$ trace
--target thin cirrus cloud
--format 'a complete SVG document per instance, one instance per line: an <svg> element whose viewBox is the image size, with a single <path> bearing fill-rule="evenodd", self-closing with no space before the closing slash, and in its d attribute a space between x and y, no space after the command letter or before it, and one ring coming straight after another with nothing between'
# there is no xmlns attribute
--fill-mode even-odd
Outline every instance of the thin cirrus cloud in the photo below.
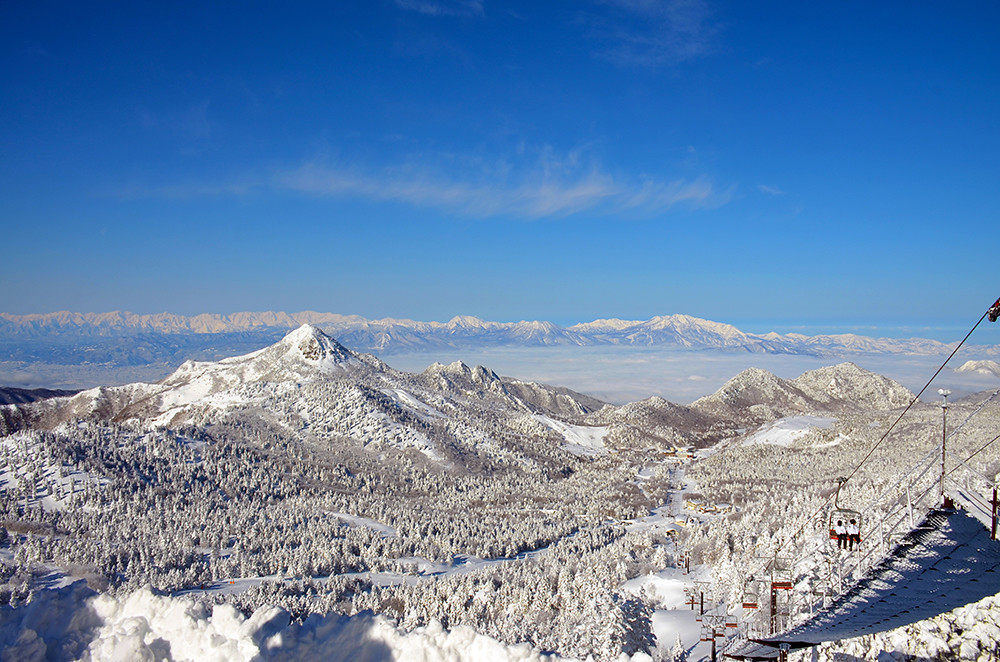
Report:
<svg viewBox="0 0 1000 662"><path fill-rule="evenodd" d="M396 0L395 3L399 8L432 16L481 16L485 13L483 0Z"/></svg>
<svg viewBox="0 0 1000 662"><path fill-rule="evenodd" d="M546 168L543 172L511 181L511 177L502 173L490 180L456 180L423 168L409 166L373 173L354 168L308 163L300 167L277 175L274 183L281 188L313 195L336 197L354 197L399 202L420 207L434 208L459 215L474 217L512 216L530 219L571 216L578 213L612 214L616 213L645 215L666 211L680 203L695 208L716 208L731 199L732 189L719 191L707 178L660 181L648 178L635 182L623 181L594 166L566 177Z"/></svg>
<svg viewBox="0 0 1000 662"><path fill-rule="evenodd" d="M594 38L602 44L598 51L600 56L623 66L656 67L674 65L706 55L716 50L720 27L713 19L711 10L705 0L598 0L599 4L616 9L619 17L591 18Z"/></svg>
<svg viewBox="0 0 1000 662"><path fill-rule="evenodd" d="M785 195L785 191L775 187L762 184L758 186L759 191L765 194L770 195Z"/></svg>
<svg viewBox="0 0 1000 662"><path fill-rule="evenodd" d="M579 150L560 155L550 149L541 149L534 159L516 164L503 159L492 161L474 158L414 158L391 167L316 160L268 172L259 170L216 181L180 182L156 185L136 183L116 187L107 193L120 199L163 198L174 200L287 193L337 199L349 198L398 203L437 211L455 216L473 218L508 217L525 219L560 218L586 213L599 216L647 217L674 209L715 209L730 202L737 186L719 187L708 177L662 179L650 176L613 175L596 161L586 159Z"/></svg>

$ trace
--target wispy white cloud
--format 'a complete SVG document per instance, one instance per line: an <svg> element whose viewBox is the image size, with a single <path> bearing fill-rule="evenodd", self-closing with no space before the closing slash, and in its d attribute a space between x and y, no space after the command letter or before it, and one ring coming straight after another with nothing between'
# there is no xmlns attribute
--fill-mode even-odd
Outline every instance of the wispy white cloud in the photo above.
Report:
<svg viewBox="0 0 1000 662"><path fill-rule="evenodd" d="M642 209L667 209L679 203L687 203L695 207L708 208L716 208L725 204L732 198L735 187L729 187L720 191L706 176L691 180L682 179L669 181L661 181L645 178L639 187L634 189L627 201L627 207Z"/></svg>
<svg viewBox="0 0 1000 662"><path fill-rule="evenodd" d="M646 217L678 208L713 209L730 202L736 186L719 187L707 176L671 179L611 173L582 149L560 152L549 147L534 149L522 145L509 158L492 160L451 153L415 155L387 168L327 159L317 159L267 172L250 170L224 180L176 182L156 185L133 183L116 187L107 194L122 199L160 198L183 200L212 197L264 195L278 191L333 198L352 198L396 202L468 218L509 217L526 219L559 218L584 213L631 218Z"/></svg>
<svg viewBox="0 0 1000 662"><path fill-rule="evenodd" d="M413 11L432 16L484 16L484 0L394 0L397 6L406 10Z"/></svg>
<svg viewBox="0 0 1000 662"><path fill-rule="evenodd" d="M322 196L352 196L380 200L388 200L438 209L470 217L512 216L531 219L569 216L585 212L600 214L648 215L666 211L677 205L699 208L711 208L723 205L731 198L732 190L719 190L708 178L663 180L647 177L632 180L611 174L594 162L584 160L577 151L557 157L551 150L544 150L535 164L525 168L503 162L463 168L466 173L463 177L448 176L441 168L416 163L377 171L367 171L354 167L312 162L276 175L275 184L281 188Z"/></svg>
<svg viewBox="0 0 1000 662"><path fill-rule="evenodd" d="M714 19L712 10L705 0L596 0L601 4L617 10L610 15L592 19L596 37L603 45L599 52L601 56L622 65L655 67L678 64L710 53L716 49L720 26Z"/></svg>
<svg viewBox="0 0 1000 662"><path fill-rule="evenodd" d="M769 195L785 195L785 192L779 188L761 184L762 185L758 185L758 189L763 193Z"/></svg>

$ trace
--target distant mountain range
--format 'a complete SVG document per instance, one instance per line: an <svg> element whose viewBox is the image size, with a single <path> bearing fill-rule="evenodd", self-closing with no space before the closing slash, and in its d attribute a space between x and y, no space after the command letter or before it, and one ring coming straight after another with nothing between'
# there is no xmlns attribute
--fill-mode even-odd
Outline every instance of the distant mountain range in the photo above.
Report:
<svg viewBox="0 0 1000 662"><path fill-rule="evenodd" d="M469 316L458 316L445 323L395 319L369 320L359 316L307 311L296 313L270 312L240 312L229 315L206 314L189 317L171 314L141 315L126 312L92 313L61 312L29 315L0 314L0 360L112 361L129 364L186 358L194 352L198 358L213 358L270 344L301 324L313 324L352 349L383 354L438 349L501 346L647 346L826 356L854 353L918 354L929 355L946 353L954 346L928 339L874 338L852 334L820 335L746 333L731 325L684 315L658 316L645 321L602 319L563 328L548 321L493 322ZM129 337L127 346L114 341Z"/></svg>

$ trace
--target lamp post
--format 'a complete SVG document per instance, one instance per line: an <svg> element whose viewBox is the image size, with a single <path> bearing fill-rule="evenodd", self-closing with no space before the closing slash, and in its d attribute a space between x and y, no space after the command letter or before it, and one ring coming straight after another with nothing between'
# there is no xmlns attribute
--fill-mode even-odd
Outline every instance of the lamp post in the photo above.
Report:
<svg viewBox="0 0 1000 662"><path fill-rule="evenodd" d="M947 389L939 389L938 392L943 398L942 406L943 423L942 428L941 451L940 495L942 500L942 504L945 505L945 484L946 462L946 427L948 404L947 398L952 392Z"/></svg>

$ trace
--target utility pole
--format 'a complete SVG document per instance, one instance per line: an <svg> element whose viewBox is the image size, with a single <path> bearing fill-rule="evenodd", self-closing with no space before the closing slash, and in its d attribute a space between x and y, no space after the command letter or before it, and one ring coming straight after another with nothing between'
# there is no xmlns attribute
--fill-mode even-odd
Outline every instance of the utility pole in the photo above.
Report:
<svg viewBox="0 0 1000 662"><path fill-rule="evenodd" d="M998 489L996 485L996 478L993 479L995 483L992 492L992 498L991 502L992 510L991 537L992 541L997 539L998 507L1000 507L1000 501L998 501Z"/></svg>
<svg viewBox="0 0 1000 662"><path fill-rule="evenodd" d="M943 397L942 410L943 420L941 446L941 463L940 486L940 495L943 505L945 505L945 486L946 464L946 427L948 404L947 398L952 392L947 389L939 389L938 392Z"/></svg>

